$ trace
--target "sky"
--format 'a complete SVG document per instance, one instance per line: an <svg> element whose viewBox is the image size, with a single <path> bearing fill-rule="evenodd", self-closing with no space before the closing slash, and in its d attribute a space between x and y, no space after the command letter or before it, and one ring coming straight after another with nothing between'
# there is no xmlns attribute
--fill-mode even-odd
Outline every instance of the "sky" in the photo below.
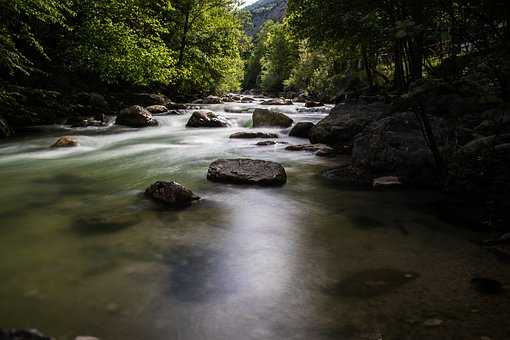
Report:
<svg viewBox="0 0 510 340"><path fill-rule="evenodd" d="M252 4L256 2L257 1L259 0L244 0L244 5L242 6L247 6Z"/></svg>

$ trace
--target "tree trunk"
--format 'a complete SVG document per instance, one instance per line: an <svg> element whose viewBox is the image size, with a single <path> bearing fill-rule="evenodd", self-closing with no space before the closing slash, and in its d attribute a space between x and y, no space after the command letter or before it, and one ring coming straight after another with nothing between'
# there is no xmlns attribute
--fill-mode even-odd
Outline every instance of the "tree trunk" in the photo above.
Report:
<svg viewBox="0 0 510 340"><path fill-rule="evenodd" d="M405 89L405 80L403 63L402 48L402 44L400 40L395 42L394 51L394 63L395 67L394 78L394 87L396 91L401 92Z"/></svg>
<svg viewBox="0 0 510 340"><path fill-rule="evenodd" d="M181 40L181 44L179 53L179 57L177 66L180 67L182 66L184 62L184 58L187 42L187 38L190 27L190 14L191 10L191 6L186 9L185 19L183 29L183 35Z"/></svg>

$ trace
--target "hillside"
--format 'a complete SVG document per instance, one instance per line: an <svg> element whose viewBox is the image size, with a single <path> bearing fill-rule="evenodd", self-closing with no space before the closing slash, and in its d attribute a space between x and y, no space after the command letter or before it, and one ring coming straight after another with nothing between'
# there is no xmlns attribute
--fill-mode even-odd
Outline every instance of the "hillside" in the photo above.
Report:
<svg viewBox="0 0 510 340"><path fill-rule="evenodd" d="M253 25L247 29L247 34L252 36L256 34L261 28L266 21L271 20L278 21L282 19L286 13L288 0L261 0L245 8L251 13Z"/></svg>

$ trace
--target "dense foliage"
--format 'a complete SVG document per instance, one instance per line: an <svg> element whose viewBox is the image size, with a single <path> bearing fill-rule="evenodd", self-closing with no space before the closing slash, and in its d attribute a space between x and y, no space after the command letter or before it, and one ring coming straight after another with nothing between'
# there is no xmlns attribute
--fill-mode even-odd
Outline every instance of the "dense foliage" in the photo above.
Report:
<svg viewBox="0 0 510 340"><path fill-rule="evenodd" d="M264 70L278 68L285 71L283 84L287 90L304 90L313 95L336 96L348 90L360 93L374 93L384 91L405 92L412 83L425 77L456 78L470 74L483 77L501 97L510 98L510 32L509 26L510 14L510 4L503 0L472 0L450 1L427 0L413 1L407 0L365 1L343 0L289 0L289 9L286 21L277 25L279 29L272 28L273 35L280 35L280 40L293 39L291 45L295 52L283 49L273 50L267 49L267 33L264 29L256 39L256 47L249 64L247 85L254 85L253 79L262 78ZM278 78L279 86L266 86L260 81L256 84L265 91L282 90L281 82ZM297 64L294 58L289 58L287 67L280 65L282 61L279 55L299 55ZM264 54L261 58L260 49L264 49ZM262 61L259 68L256 60ZM288 66L292 69L289 78Z"/></svg>
<svg viewBox="0 0 510 340"><path fill-rule="evenodd" d="M22 74L29 75L36 71L48 72L47 61L51 60L51 69L84 75L109 84L156 85L168 86L180 93L189 94L208 92L220 92L239 89L242 78L243 62L241 56L245 40L237 0L159 0L153 1L131 0L70 0L66 1L44 0L13 0L0 2L0 76L5 79L19 78Z"/></svg>

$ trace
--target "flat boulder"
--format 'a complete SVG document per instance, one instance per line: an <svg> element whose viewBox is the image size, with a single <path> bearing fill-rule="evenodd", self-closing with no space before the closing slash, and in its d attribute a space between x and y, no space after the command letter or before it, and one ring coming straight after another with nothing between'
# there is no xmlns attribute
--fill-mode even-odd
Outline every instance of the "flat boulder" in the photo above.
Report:
<svg viewBox="0 0 510 340"><path fill-rule="evenodd" d="M287 180L286 172L283 166L274 162L260 160L242 159L232 159L228 160L217 160L210 165L207 176L208 180L215 182L237 184L268 186L281 186L285 184Z"/></svg>
<svg viewBox="0 0 510 340"><path fill-rule="evenodd" d="M162 105L154 105L146 107L146 110L152 114L163 114L168 112L169 110L166 106Z"/></svg>
<svg viewBox="0 0 510 340"><path fill-rule="evenodd" d="M288 135L292 137L303 138L309 139L311 131L314 127L315 126L313 123L309 122L298 122L292 129Z"/></svg>
<svg viewBox="0 0 510 340"><path fill-rule="evenodd" d="M121 113L117 116L116 121L116 125L121 125L134 128L138 128L156 126L159 124L153 117L151 113L142 107L135 105L121 111Z"/></svg>
<svg viewBox="0 0 510 340"><path fill-rule="evenodd" d="M289 105L293 105L293 103L291 100L280 98L276 98L272 99L266 100L261 103L261 105L274 106L280 106Z"/></svg>
<svg viewBox="0 0 510 340"><path fill-rule="evenodd" d="M61 137L50 147L55 148L64 148L75 147L79 145L78 141L76 138L69 136L65 136Z"/></svg>
<svg viewBox="0 0 510 340"><path fill-rule="evenodd" d="M265 109L256 109L253 114L253 127L257 128L258 127L278 127L287 128L293 125L293 120L284 114L282 113L272 111Z"/></svg>
<svg viewBox="0 0 510 340"><path fill-rule="evenodd" d="M231 139L258 139L256 138L265 139L271 139L271 138L275 139L279 138L278 134L271 133L257 132L239 132L230 136Z"/></svg>
<svg viewBox="0 0 510 340"><path fill-rule="evenodd" d="M227 119L223 116L217 113L210 111L195 111L192 115L188 122L186 126L193 128L216 128L229 127L230 125Z"/></svg>
<svg viewBox="0 0 510 340"><path fill-rule="evenodd" d="M335 150L332 148L328 146L321 144L302 144L300 145L291 145L285 148L288 151L300 151L311 152L315 153L319 156L326 157L328 157L336 155Z"/></svg>
<svg viewBox="0 0 510 340"><path fill-rule="evenodd" d="M177 208L181 208L189 206L195 201L201 199L192 192L192 191L177 183L172 181L168 182L158 181L145 190L145 196L159 203L161 203L167 206Z"/></svg>

